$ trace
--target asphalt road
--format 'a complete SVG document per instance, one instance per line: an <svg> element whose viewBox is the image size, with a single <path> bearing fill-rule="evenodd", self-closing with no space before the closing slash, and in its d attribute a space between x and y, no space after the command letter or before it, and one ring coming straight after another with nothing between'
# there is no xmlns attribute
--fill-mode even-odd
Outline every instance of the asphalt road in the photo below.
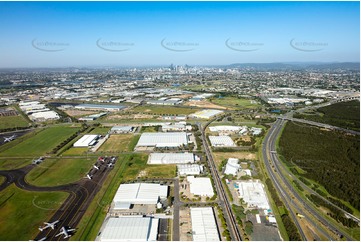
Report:
<svg viewBox="0 0 361 242"><path fill-rule="evenodd" d="M0 171L0 175L5 176L5 182L0 185L0 191L4 189L8 186L13 183L20 188L29 191L45 192L56 191L60 191L69 193L69 195L62 205L55 213L49 221L43 221L46 222L52 222L58 220L60 221L54 230L49 228L39 232L35 239L39 240L45 237L49 240L64 240L63 236L55 237L63 226L68 226L75 229L98 191L100 190L101 186L111 169L107 168L107 163L102 164L98 162L100 169L92 172L93 176L91 180L84 178L75 183L52 187L39 187L28 184L25 180L25 177L28 172L36 166L32 164L16 170L4 171Z"/></svg>
<svg viewBox="0 0 361 242"><path fill-rule="evenodd" d="M181 203L180 201L179 194L179 179L177 178L175 179L174 180L174 193L173 212L173 231L172 240L175 241L179 241L180 239L180 228L179 215L179 211Z"/></svg>
<svg viewBox="0 0 361 242"><path fill-rule="evenodd" d="M338 233L338 229L332 224L325 219L296 192L292 185L283 175L279 168L280 162L277 155L274 151L276 150L276 140L285 122L284 120L278 119L271 128L267 134L264 141L266 147L264 146L262 151L266 167L272 181L281 196L281 197L300 232L304 240L305 236L298 222L298 219L295 213L291 208L291 202L293 203L293 207L296 207L301 210L299 212L304 215L306 220L315 227L318 231L329 239L333 239L324 229L314 223L311 217L307 217L309 216L301 211L307 210L310 214L325 226L329 230ZM274 171L271 166L270 161L274 166L274 168L277 172ZM285 191L284 187L280 184L284 184L287 188ZM345 236L348 240L352 240L352 238ZM300 206L296 204L302 204L303 207L299 207ZM281 179L276 178L276 173L279 178ZM298 201L298 203L292 202L294 201ZM291 192L292 196L289 195ZM269 161L268 156L270 159Z"/></svg>

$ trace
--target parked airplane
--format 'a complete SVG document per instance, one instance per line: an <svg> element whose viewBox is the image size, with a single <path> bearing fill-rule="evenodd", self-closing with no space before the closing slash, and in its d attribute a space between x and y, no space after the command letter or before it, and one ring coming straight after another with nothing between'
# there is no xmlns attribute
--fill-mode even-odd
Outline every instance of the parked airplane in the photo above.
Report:
<svg viewBox="0 0 361 242"><path fill-rule="evenodd" d="M296 214L297 216L301 218L304 218L304 215L297 213Z"/></svg>
<svg viewBox="0 0 361 242"><path fill-rule="evenodd" d="M72 236L69 232L75 231L75 229L69 229L71 228L67 229L66 227L62 227L61 230L62 231L58 234L54 236L57 237L61 235L64 235L64 239L68 238Z"/></svg>
<svg viewBox="0 0 361 242"><path fill-rule="evenodd" d="M16 137L15 133L14 135L13 135L9 137L4 137L4 142L6 142L4 143L9 142L15 139Z"/></svg>
<svg viewBox="0 0 361 242"><path fill-rule="evenodd" d="M92 179L92 175L87 174L86 177L87 178L91 180Z"/></svg>
<svg viewBox="0 0 361 242"><path fill-rule="evenodd" d="M111 163L109 163L108 166L108 168L112 168L114 165Z"/></svg>
<svg viewBox="0 0 361 242"><path fill-rule="evenodd" d="M44 222L45 226L41 227L39 227L39 230L42 231L48 228L54 229L56 225L59 221L60 220L56 220L56 221L50 223L48 222Z"/></svg>
<svg viewBox="0 0 361 242"><path fill-rule="evenodd" d="M95 165L93 165L94 168L98 170L99 170L100 167L99 167Z"/></svg>

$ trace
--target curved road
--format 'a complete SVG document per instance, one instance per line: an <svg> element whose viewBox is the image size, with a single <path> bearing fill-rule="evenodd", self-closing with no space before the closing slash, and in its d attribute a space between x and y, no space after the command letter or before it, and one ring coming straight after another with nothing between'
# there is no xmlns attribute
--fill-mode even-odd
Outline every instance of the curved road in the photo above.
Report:
<svg viewBox="0 0 361 242"><path fill-rule="evenodd" d="M329 229L338 234L338 228L331 223L318 213L313 207L309 205L307 201L304 201L302 197L298 194L290 183L286 178L282 176L282 172L280 172L279 166L280 162L275 151L276 149L276 140L280 133L285 122L279 118L273 125L268 133L265 138L265 143L268 147L263 147L263 154L267 170L273 182L276 186L280 193L281 194L286 196L288 192L292 193L294 200L296 200L309 212L320 222ZM280 180L275 177L275 173L272 169L268 158L269 156L272 163L277 170ZM290 211L291 214L294 219L296 225L300 230L300 225L298 225L298 221L296 215ZM316 225L316 226L322 234L326 235L325 230ZM311 224L315 225L311 218L310 218L305 214L306 218ZM287 186L287 191L279 184L279 181ZM283 196L283 201L288 200L293 198L285 199L285 197ZM349 236L345 236L349 240L353 240ZM333 239L329 236L326 236L330 239Z"/></svg>
<svg viewBox="0 0 361 242"><path fill-rule="evenodd" d="M5 177L5 181L0 186L0 191L1 191L13 183L18 187L27 191L46 192L60 191L69 193L69 195L62 205L55 213L49 221L52 222L56 220L60 220L57 226L54 230L48 229L38 233L35 239L39 240L45 237L48 240L64 240L63 236L54 237L60 232L60 228L64 226L69 226L75 229L82 217L98 191L99 191L107 175L111 169L108 169L106 164L101 166L99 170L94 173L92 180L86 179L82 179L78 182L59 186L49 187L42 187L34 186L26 182L25 178L26 174L32 170L36 165L32 164L19 169L0 171L0 175Z"/></svg>

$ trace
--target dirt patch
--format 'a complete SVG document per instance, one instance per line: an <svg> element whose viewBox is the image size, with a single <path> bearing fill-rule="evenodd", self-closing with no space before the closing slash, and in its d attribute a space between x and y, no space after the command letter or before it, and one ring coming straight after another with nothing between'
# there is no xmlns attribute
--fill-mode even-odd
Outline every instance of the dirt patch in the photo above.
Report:
<svg viewBox="0 0 361 242"><path fill-rule="evenodd" d="M134 114L130 115L114 115L108 116L104 119L109 120L124 119L128 120L137 119L151 119L155 116L152 115L142 114Z"/></svg>
<svg viewBox="0 0 361 242"><path fill-rule="evenodd" d="M183 104L186 106L194 106L204 108L221 109L231 109L226 107L225 107L214 104L208 101L204 101L206 100L202 101L190 101Z"/></svg>
<svg viewBox="0 0 361 242"><path fill-rule="evenodd" d="M70 116L75 117L83 116L88 115L94 114L98 112L91 111L77 110L64 110L64 112Z"/></svg>
<svg viewBox="0 0 361 242"><path fill-rule="evenodd" d="M246 160L257 160L257 156L255 153L245 152L214 152L213 155L215 159L216 167L218 168L221 163L224 159L232 158L236 158L241 160L245 159Z"/></svg>

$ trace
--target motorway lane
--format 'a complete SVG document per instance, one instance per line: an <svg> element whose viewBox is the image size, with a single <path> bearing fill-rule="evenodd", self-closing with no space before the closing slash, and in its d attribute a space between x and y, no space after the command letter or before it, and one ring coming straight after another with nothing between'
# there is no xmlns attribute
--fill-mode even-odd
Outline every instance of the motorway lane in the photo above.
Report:
<svg viewBox="0 0 361 242"><path fill-rule="evenodd" d="M269 153L272 161L282 181L287 187L287 189L291 192L293 197L301 203L304 207L304 209L311 213L316 219L329 229L338 233L338 229L325 219L311 206L297 193L292 185L287 179L283 177L278 165L281 164L278 158L276 153ZM285 122L279 119L278 119L272 127L269 133L270 135L266 137L265 141L269 147L270 152L276 150L276 140ZM306 216L307 220L317 228L318 228L323 235L325 235L328 233L323 229L322 229L314 223L312 219ZM352 240L352 238L345 236L348 240ZM272 169L270 169L269 172L273 173ZM264 152L264 157L268 157L266 155ZM333 237L326 236L330 239ZM265 150L262 151L265 152Z"/></svg>

